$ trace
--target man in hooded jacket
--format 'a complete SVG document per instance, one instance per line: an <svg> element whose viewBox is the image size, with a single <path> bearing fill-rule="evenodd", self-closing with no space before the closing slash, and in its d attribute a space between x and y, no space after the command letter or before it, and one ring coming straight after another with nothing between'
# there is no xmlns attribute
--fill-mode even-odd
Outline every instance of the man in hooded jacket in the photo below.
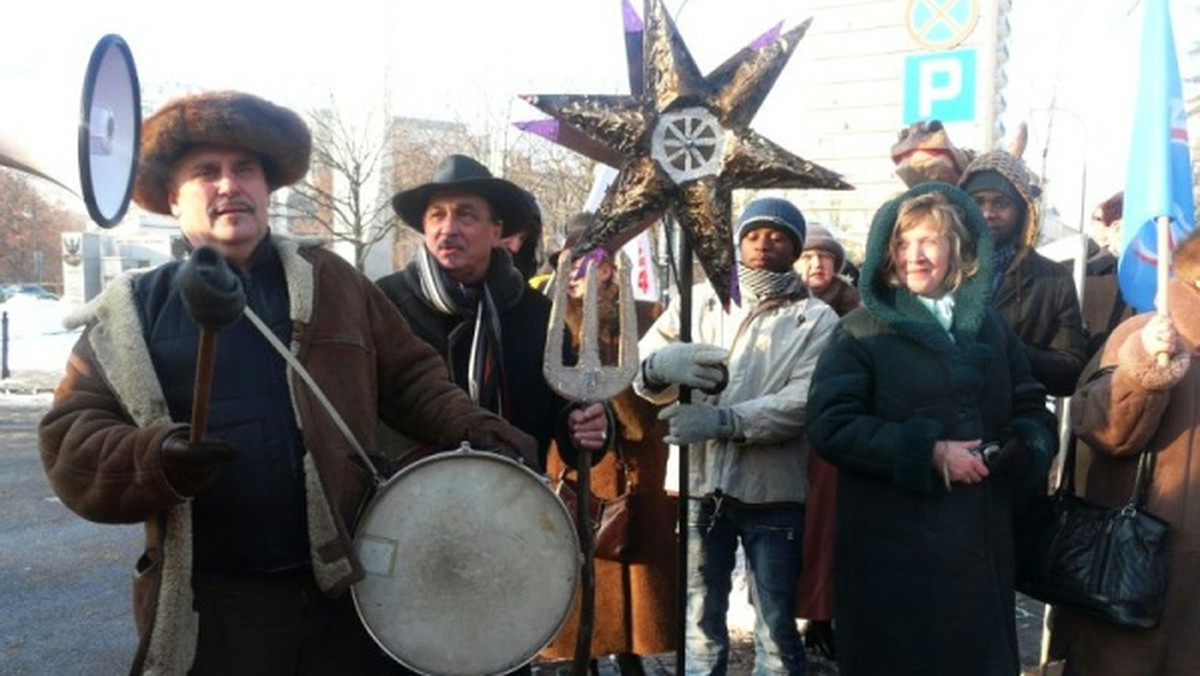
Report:
<svg viewBox="0 0 1200 676"><path fill-rule="evenodd" d="M993 239L995 270L991 283L992 302L1023 343L1034 375L1052 396L1070 396L1085 364L1086 340L1082 325L1080 305L1070 270L1038 253L1036 249L1039 221L1038 201L1040 190L1021 159L1003 150L995 150L978 156L965 170L958 185L972 197L983 213Z"/></svg>

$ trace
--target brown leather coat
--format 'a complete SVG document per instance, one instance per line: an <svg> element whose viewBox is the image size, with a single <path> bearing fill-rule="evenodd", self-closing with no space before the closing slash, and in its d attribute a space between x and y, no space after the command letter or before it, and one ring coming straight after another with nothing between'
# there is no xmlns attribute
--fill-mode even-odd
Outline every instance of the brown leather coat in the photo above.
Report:
<svg viewBox="0 0 1200 676"><path fill-rule="evenodd" d="M110 523L145 522L146 546L135 573L134 604L140 643L131 673L186 674L194 657L198 620L191 607L191 504L169 486L160 463L162 439L183 426L171 418L144 339L129 278L112 283L72 321L87 325L73 352L51 408L38 428L43 464L53 489L68 507L88 520ZM285 269L293 328L291 350L310 373L366 450L374 447L377 416L430 442L451 445L467 440L478 447L513 446L512 440L532 453L534 441L473 404L448 378L445 364L432 349L413 336L407 324L375 285L330 251L278 237L274 242ZM356 515L371 489L371 478L309 388L293 372L288 383L306 450L304 461L313 572L319 586L332 597L343 593L364 574L351 543Z"/></svg>
<svg viewBox="0 0 1200 676"><path fill-rule="evenodd" d="M1200 644L1194 638L1200 623L1200 519L1200 358L1200 289L1174 280L1170 288L1171 317L1187 349L1163 367L1143 347L1140 331L1152 315L1140 314L1120 324L1105 344L1098 364L1095 360L1081 378L1082 385L1072 403L1074 430L1092 449L1090 464L1081 482L1086 496L1097 503L1116 507L1130 496L1139 451L1146 448L1155 454L1155 466L1146 509L1169 522L1171 558L1167 605L1160 626L1152 630L1125 629L1089 618L1063 614L1055 624L1055 640L1065 642L1069 673L1093 676L1142 676L1195 673L1200 663ZM1088 382L1091 372L1108 365L1118 365L1114 371Z"/></svg>

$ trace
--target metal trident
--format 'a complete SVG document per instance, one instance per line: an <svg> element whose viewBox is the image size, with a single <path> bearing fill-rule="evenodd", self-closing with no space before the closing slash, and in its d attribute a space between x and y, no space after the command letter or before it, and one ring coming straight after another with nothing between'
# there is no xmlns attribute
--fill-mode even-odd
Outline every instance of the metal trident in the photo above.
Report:
<svg viewBox="0 0 1200 676"><path fill-rule="evenodd" d="M631 293L630 264L627 256L620 252L616 253L619 296L621 341L619 345L618 362L614 367L601 365L599 353L598 291L596 287L596 265L589 265L586 270L582 328L577 366L564 365L562 352L566 321L567 294L574 256L566 250L559 258L555 279L555 290L544 357L544 376L552 389L565 398L581 402L596 402L614 397L629 386L636 374L639 364L637 345L636 307Z"/></svg>
<svg viewBox="0 0 1200 676"><path fill-rule="evenodd" d="M637 344L636 308L632 294L628 258L622 253L617 253L617 273L619 289L619 327L621 339L618 350L618 363L614 366L603 366L600 359L597 275L596 265L586 266L580 349L576 366L566 366L562 352L566 323L567 295L575 254L565 249L559 257L551 315L549 320L543 370L546 381L555 392L567 399L587 403L597 402L615 397L630 385L639 367ZM595 600L594 543L591 518L591 450L578 447L576 454L577 491L576 498L576 527L582 549L583 563L581 578L580 618L578 626L572 672L577 676L584 676L588 673Z"/></svg>

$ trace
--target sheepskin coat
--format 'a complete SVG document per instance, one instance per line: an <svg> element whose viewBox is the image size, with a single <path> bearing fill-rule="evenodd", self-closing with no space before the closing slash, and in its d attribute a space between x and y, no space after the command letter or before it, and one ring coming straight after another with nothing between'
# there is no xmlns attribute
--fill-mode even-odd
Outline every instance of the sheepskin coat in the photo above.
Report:
<svg viewBox="0 0 1200 676"><path fill-rule="evenodd" d="M1169 290L1170 314L1185 348L1166 365L1159 365L1143 346L1140 332L1153 314L1139 314L1119 325L1081 378L1081 386L1072 402L1073 430L1081 438L1079 465L1088 468L1077 473L1082 493L1093 503L1114 507L1125 503L1131 493L1139 453L1146 449L1154 454L1154 467L1145 509L1168 522L1170 555L1167 600L1161 624L1153 629L1129 629L1064 611L1059 612L1054 627L1055 642L1066 645L1067 673L1094 676L1163 676L1195 673L1200 666L1200 643L1194 639L1200 623L1200 544L1200 358L1200 288L1174 279Z"/></svg>
<svg viewBox="0 0 1200 676"><path fill-rule="evenodd" d="M194 658L199 618L191 608L192 541L190 501L173 491L164 474L160 450L164 438L185 428L186 421L172 419L144 337L132 276L139 274L176 274L179 263L115 280L70 323L86 326L73 351L51 408L39 426L40 452L50 484L68 508L96 523L145 523L146 547L135 568L134 609L140 641L131 674L186 674ZM432 349L415 337L392 305L371 282L330 251L284 238L273 238L286 278L293 329L290 350L314 378L365 449L373 449L377 415L416 436L449 446L467 440L485 447L494 433L507 434L511 429L497 417L478 408L449 380L445 364ZM307 385L289 371L290 402L302 435L308 530L314 579L328 596L339 596L364 575L352 544L356 516L372 488L372 479Z"/></svg>

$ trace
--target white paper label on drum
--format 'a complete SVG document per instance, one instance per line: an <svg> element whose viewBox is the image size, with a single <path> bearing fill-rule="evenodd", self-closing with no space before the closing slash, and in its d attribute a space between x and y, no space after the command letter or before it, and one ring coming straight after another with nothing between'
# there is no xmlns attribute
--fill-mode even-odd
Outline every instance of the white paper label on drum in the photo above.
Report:
<svg viewBox="0 0 1200 676"><path fill-rule="evenodd" d="M396 553L397 544L395 540L379 538L371 535L364 535L359 537L359 557L364 569L367 574L388 577L392 576Z"/></svg>

